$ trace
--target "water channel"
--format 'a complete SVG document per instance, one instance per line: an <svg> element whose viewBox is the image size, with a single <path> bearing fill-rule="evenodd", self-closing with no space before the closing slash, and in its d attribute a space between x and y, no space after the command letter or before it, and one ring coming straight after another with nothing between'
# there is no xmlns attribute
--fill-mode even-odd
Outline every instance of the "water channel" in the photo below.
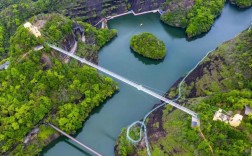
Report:
<svg viewBox="0 0 252 156"><path fill-rule="evenodd" d="M127 15L109 21L109 27L118 30L118 36L101 50L99 56L99 65L123 76L129 79L154 89L153 91L162 92L167 91L174 82L189 71L207 52L215 48L223 42L229 40L248 27L252 20L252 8L245 10L241 10L234 7L227 3L221 15L215 22L211 30L206 34L192 41L187 41L182 29L174 28L163 24L159 19L159 14L152 13L139 16ZM82 129L77 134L75 138L97 151L105 156L114 156L114 144L122 128L130 124L134 121L141 119L159 101L125 84L118 82L120 91L104 103L101 107L97 108L84 124ZM143 32L150 32L165 42L167 49L167 54L164 60L160 61L152 61L135 54L130 50L129 41L132 35L137 34ZM47 156L73 156L90 155L67 139L62 137L48 146L41 154Z"/></svg>

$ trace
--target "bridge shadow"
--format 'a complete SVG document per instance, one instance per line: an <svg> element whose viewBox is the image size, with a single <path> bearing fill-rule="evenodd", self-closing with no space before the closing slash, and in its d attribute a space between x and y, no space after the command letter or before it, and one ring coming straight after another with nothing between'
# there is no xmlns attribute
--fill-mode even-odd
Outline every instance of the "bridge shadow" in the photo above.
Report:
<svg viewBox="0 0 252 156"><path fill-rule="evenodd" d="M69 145L83 154L83 155L87 156L91 156L93 155L89 153L77 145L73 143L67 138L65 136L61 136L57 139L56 139L50 143L49 144L49 145L44 148L44 150L38 155L42 155L42 156L46 155L47 152L55 146L56 146L56 144L60 142L64 142L68 144Z"/></svg>
<svg viewBox="0 0 252 156"><path fill-rule="evenodd" d="M110 139L115 142L116 142L117 138L114 137L107 132L105 131L103 131L103 134Z"/></svg>
<svg viewBox="0 0 252 156"><path fill-rule="evenodd" d="M92 110L90 114L85 120L82 125L82 128L77 130L75 134L71 136L73 136L75 138L80 134L85 126L87 120L91 119L89 118L96 114L100 114L99 113L108 101L114 97L114 96L120 92L120 90L118 90L110 97L109 97L105 100L97 107Z"/></svg>
<svg viewBox="0 0 252 156"><path fill-rule="evenodd" d="M65 137L64 141L69 145L79 151L84 155L87 156L91 156L93 155L87 152L86 151L75 144L71 142L67 139Z"/></svg>
<svg viewBox="0 0 252 156"><path fill-rule="evenodd" d="M157 65L163 62L164 60L164 58L159 60L155 60L148 58L145 57L135 52L130 48L131 53L133 54L135 58L136 58L140 61L146 65Z"/></svg>

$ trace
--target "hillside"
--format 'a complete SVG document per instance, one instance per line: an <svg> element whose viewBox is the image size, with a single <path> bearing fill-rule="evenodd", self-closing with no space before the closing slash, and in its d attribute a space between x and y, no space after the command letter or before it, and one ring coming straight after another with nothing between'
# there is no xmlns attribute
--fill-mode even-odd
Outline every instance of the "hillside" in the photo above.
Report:
<svg viewBox="0 0 252 156"><path fill-rule="evenodd" d="M43 13L59 13L68 17L76 21L86 22L94 26L99 21L103 18L127 12L131 10L137 13L156 9L160 9L164 11L161 17L161 20L168 25L178 27L184 28L187 35L190 38L197 36L210 30L216 18L220 15L226 1L224 0L205 1L195 0L151 0L153 1L145 0L115 0L117 1L109 0L87 0L83 1L77 0L66 0L62 1L56 0L49 1L45 0L31 1L33 0L7 0L9 1L0 0L0 60L6 58L9 50L9 39L15 32L18 26L19 26L26 20L35 15ZM231 3L242 8L248 8L252 5L251 0L231 0Z"/></svg>
<svg viewBox="0 0 252 156"><path fill-rule="evenodd" d="M174 109L168 105L155 111L148 117L147 122L148 136L151 148L152 155L195 155L249 155L252 142L252 124L251 115L244 115L244 109L245 105L252 107L252 67L252 31L246 30L235 38L222 44L207 57L186 79L182 87L182 98L179 102L198 113L201 120L201 125L200 129L191 127L191 117L181 111ZM123 130L116 145L116 153L120 155L146 155L145 141L143 140L138 145L132 146L125 137L125 130ZM213 117L215 113L220 108L232 115L237 113L243 115L243 119L241 123L238 127L233 127L224 122L218 121L213 121ZM170 98L177 94L175 87L169 91ZM132 132L132 136L139 134L136 132ZM206 140L203 138L202 133L205 135ZM210 149L209 146L213 149L213 154Z"/></svg>
<svg viewBox="0 0 252 156"><path fill-rule="evenodd" d="M101 104L106 99L112 96L117 89L117 84L110 78L100 75L96 70L71 59L66 62L66 57L51 49L47 46L46 42L52 43L66 49L73 48L66 43L75 42L75 38L79 38L73 31L73 23L70 19L58 14L43 14L33 17L29 20L32 24L38 26L42 36L37 38L26 28L22 25L17 28L17 30L10 40L10 50L8 59L11 63L7 70L0 70L0 95L1 93L0 102L0 155L36 155L48 144L53 140L60 136L59 134L49 127L45 126L44 123L49 122L70 134L74 134L77 129L81 128L83 123L93 109ZM78 43L88 47L92 46L95 50L88 52L92 54L82 54L82 49L77 48L77 54L83 57L91 56L90 60L96 55L98 50L107 42L116 35L116 32L108 29L98 30L86 23L78 22L84 27L86 43L79 39ZM36 47L42 45L44 49L36 50ZM87 42L90 40L94 41L91 43Z"/></svg>
<svg viewBox="0 0 252 156"><path fill-rule="evenodd" d="M133 51L145 57L152 59L159 60L157 59L162 59L164 58L166 54L166 50L165 43L152 34L147 32L145 32L140 34L132 36L131 40L130 41L130 46Z"/></svg>
<svg viewBox="0 0 252 156"><path fill-rule="evenodd" d="M207 32L209 31L214 23L215 20L220 16L225 3L229 2L234 5L240 8L247 8L251 7L252 3L252 1L250 0L232 0L228 1L224 0L213 0L209 1L193 0L167 0L166 2L162 4L162 7L165 12L165 13L161 15L161 20L165 23L171 26L184 28L186 33L187 37L191 38Z"/></svg>

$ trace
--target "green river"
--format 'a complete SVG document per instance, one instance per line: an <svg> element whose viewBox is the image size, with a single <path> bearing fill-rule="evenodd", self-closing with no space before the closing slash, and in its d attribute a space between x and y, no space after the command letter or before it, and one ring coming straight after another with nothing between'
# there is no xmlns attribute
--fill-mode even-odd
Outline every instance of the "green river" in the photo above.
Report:
<svg viewBox="0 0 252 156"><path fill-rule="evenodd" d="M142 85L151 88L155 88L152 90L161 93L167 91L173 83L195 66L198 61L209 51L215 48L223 42L229 40L248 27L252 20L252 8L245 10L238 9L228 4L227 3L220 17L218 18L209 32L192 41L187 41L182 29L174 28L163 24L159 19L160 14L147 14L139 16L127 15L109 21L109 27L118 30L118 36L101 50L99 56L99 65L108 69ZM97 108L79 131L75 137L77 139L98 152L105 156L114 156L114 144L122 128L143 117L159 100L153 98L119 81L119 92L110 99L105 102L101 107ZM130 50L129 41L132 35L140 33L141 32L151 32L166 43L167 50L167 54L164 60L160 61L152 61L135 54ZM73 156L90 155L77 145L63 136L49 145L41 154L48 156Z"/></svg>

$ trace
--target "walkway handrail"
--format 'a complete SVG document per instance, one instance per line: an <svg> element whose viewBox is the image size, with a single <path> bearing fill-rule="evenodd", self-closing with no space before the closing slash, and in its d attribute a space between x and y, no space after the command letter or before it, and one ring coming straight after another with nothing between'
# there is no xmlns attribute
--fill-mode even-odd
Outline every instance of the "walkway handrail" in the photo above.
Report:
<svg viewBox="0 0 252 156"><path fill-rule="evenodd" d="M65 136L72 140L78 144L83 147L97 156L103 156L101 154L95 151L89 147L80 142L74 138L58 128L50 123L46 123L46 125L48 125Z"/></svg>
<svg viewBox="0 0 252 156"><path fill-rule="evenodd" d="M93 63L88 61L84 58L77 56L66 51L51 44L48 44L48 46L64 54L76 59L77 60L90 66L97 69L98 70L115 78L119 80L136 88L137 89L146 93L161 100L162 101L171 105L187 113L196 118L198 118L198 114L194 112L189 109L178 104L160 95L144 87L143 86L133 82L115 73L108 70Z"/></svg>

